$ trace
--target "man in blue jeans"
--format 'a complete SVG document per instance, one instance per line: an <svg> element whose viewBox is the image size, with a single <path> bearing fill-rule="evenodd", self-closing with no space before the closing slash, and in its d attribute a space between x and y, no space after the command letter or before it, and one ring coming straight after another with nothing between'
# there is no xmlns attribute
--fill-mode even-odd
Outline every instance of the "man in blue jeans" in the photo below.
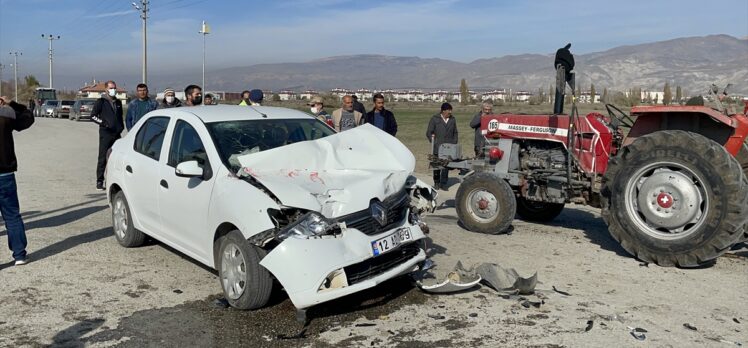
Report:
<svg viewBox="0 0 748 348"><path fill-rule="evenodd" d="M0 212L4 220L8 238L8 244L13 253L16 266L26 264L26 250L27 243L24 225L20 213L16 182L14 173L17 169L17 163L14 148L13 131L21 131L30 127L34 121L33 115L25 106L12 101L6 97L0 97Z"/></svg>

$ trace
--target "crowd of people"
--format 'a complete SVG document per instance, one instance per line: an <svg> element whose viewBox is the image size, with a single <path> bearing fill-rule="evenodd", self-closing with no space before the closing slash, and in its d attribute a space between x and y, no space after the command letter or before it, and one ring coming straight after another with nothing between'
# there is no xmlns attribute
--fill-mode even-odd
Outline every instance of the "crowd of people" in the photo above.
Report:
<svg viewBox="0 0 748 348"><path fill-rule="evenodd" d="M162 101L153 100L149 95L148 85L140 83L136 87L136 96L127 106L127 111L123 118L123 102L116 97L117 91L117 83L110 80L105 83L106 92L94 103L90 117L99 127L99 142L96 172L96 190L104 190L104 175L107 162L107 153L125 129L131 130L144 115L156 109L208 105L214 105L216 99L210 94L203 95L201 87L193 84L184 89L185 100L178 99L173 88L165 88ZM0 97L0 142L2 146L0 153L0 208L8 233L9 244L16 265L26 264L26 238L24 226L20 213L15 177L17 165L13 142L13 131L21 131L31 126L34 121L33 113L24 105L15 102L6 97ZM342 105L331 113L326 112L324 100L319 96L311 98L307 104L312 115L338 132L343 132L367 123L372 125L393 136L397 135L398 126L394 113L385 108L385 97L378 93L373 96L373 108L367 112L364 106L355 95L347 95L342 98ZM458 144L458 129L449 103L443 103L439 112L430 119L426 133L427 139L432 142L433 154L437 155L440 144ZM473 118L469 126L475 129L475 156L482 156L484 139L480 131L481 116L491 114L493 110L491 103L483 103L481 110ZM240 106L261 106L264 98L263 92L258 89L242 91ZM447 189L448 169L434 170L434 186L438 189Z"/></svg>

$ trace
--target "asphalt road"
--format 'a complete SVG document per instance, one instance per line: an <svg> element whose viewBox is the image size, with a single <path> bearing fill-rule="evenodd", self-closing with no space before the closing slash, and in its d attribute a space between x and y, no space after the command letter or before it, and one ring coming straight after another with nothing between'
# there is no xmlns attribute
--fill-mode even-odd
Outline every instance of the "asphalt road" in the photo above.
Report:
<svg viewBox="0 0 748 348"><path fill-rule="evenodd" d="M748 250L738 250L701 269L664 268L643 264L627 255L609 236L596 208L569 206L553 224L541 225L516 220L511 235L488 236L469 232L459 227L453 206L457 183L440 195L441 207L426 219L432 229L432 249L438 278L446 274L458 260L467 265L488 261L515 268L526 277L537 271L540 282L535 296L503 296L485 287L450 295L428 295L415 288L408 279L397 279L371 290L312 308L307 326L296 322L294 308L282 291L278 291L267 308L246 313L225 307L215 273L154 240L139 248L122 249L112 236L110 213L104 193L94 190L97 141L97 127L89 122L73 122L63 119L38 119L32 128L16 135L19 193L28 236L30 265L12 267L10 250L0 249L0 347L68 346L203 347L234 345L259 346L397 346L409 347L494 346L576 347L581 346L706 346L729 347L748 343ZM646 338L640 342L630 332L632 327L644 329ZM0 244L5 244L6 233L0 226Z"/></svg>

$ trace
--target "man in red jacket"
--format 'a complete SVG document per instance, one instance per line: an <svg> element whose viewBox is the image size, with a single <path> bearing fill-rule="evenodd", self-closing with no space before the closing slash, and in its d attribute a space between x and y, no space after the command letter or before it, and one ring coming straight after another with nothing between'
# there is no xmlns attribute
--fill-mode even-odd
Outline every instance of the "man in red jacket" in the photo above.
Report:
<svg viewBox="0 0 748 348"><path fill-rule="evenodd" d="M6 97L0 97L0 212L5 222L9 246L13 253L15 265L22 265L27 263L26 250L27 243L24 224L21 217L15 177L14 173L17 169L17 162L14 149L13 131L21 131L31 126L34 121L32 113L23 105L15 102Z"/></svg>

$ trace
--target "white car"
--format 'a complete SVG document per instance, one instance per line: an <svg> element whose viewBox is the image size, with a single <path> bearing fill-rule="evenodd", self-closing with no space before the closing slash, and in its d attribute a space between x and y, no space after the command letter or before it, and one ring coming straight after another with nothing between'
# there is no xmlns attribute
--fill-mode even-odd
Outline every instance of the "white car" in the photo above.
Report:
<svg viewBox="0 0 748 348"><path fill-rule="evenodd" d="M419 214L435 209L436 192L433 188L412 176L415 160L412 153L395 138L368 124L339 134L309 114L285 108L233 106L164 108L146 114L127 135L114 144L108 161L106 183L116 240L125 247L140 246L148 235L217 270L226 299L234 308L253 309L265 306L271 293L273 277L279 281L296 307L302 309L372 287L384 281L417 269L426 258L423 243L427 229Z"/></svg>

